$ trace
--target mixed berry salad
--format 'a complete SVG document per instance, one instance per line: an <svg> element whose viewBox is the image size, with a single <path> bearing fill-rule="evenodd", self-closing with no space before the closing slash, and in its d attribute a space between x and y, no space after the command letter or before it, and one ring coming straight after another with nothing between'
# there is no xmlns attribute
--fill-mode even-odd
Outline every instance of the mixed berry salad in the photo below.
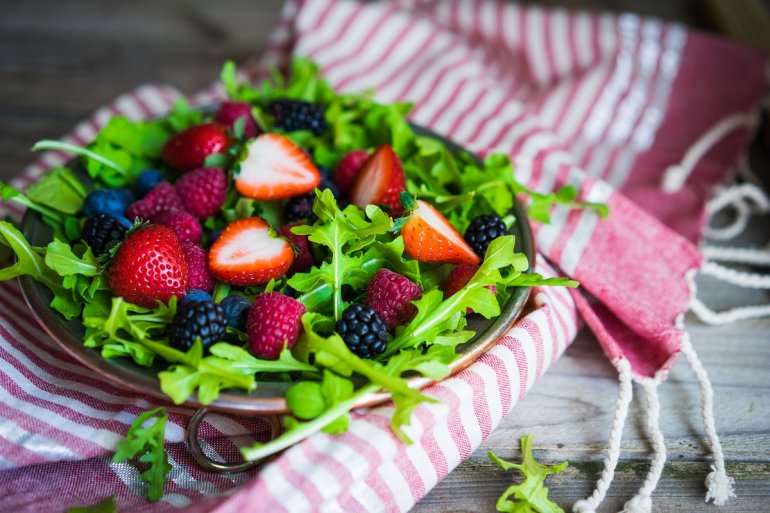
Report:
<svg viewBox="0 0 770 513"><path fill-rule="evenodd" d="M247 458L257 458L316 431L344 432L349 411L364 394L384 390L391 394L396 408L391 427L400 438L415 406L430 399L407 384L407 376L445 377L460 345L475 337L466 324L470 314L494 319L517 286L577 284L564 278L546 279L530 271L526 256L516 251L511 228L518 221L512 213L516 194L528 194L530 214L543 221L552 202L575 204L576 191L566 188L552 195L536 194L515 181L508 157L492 154L481 163L469 154L453 152L439 139L417 133L407 120L408 104L379 105L369 94L338 94L324 81L314 63L297 58L287 81L279 76L257 88L238 82L232 62L221 73L229 98L212 109L197 109L179 101L165 117L142 122L114 116L86 148L46 140L36 147L65 149L78 155L82 174L73 166L53 169L24 193L2 184L2 199L23 204L52 229L47 246L31 246L12 222L0 221L0 242L16 254L16 263L0 271L0 280L27 274L52 290L51 308L67 319L78 319L85 328L84 344L108 358L128 358L140 366L163 365L158 377L162 391L178 405L194 394L203 405L215 400L222 389L254 390L260 380L288 381L286 432L279 440L243 451Z"/></svg>

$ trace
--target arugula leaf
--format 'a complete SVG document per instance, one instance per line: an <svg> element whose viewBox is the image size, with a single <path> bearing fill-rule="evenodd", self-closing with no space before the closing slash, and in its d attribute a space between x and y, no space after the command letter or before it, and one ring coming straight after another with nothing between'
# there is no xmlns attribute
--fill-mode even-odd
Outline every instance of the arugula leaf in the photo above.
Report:
<svg viewBox="0 0 770 513"><path fill-rule="evenodd" d="M104 300L104 296L97 293L105 288L104 283L95 274L93 255L88 250L80 257L76 257L65 243L58 241L52 242L53 248L50 258L48 254L49 248L32 247L17 228L7 221L0 221L0 243L13 251L17 259L16 263L0 270L0 282L21 276L27 275L47 287L53 294L51 306L68 320L81 314L82 305Z"/></svg>
<svg viewBox="0 0 770 513"><path fill-rule="evenodd" d="M67 276L75 274L91 277L96 276L99 271L99 266L97 260L90 247L87 246L83 254L80 258L74 253L69 245L61 241L54 239L46 248L45 262L47 266L55 271L61 276Z"/></svg>
<svg viewBox="0 0 770 513"><path fill-rule="evenodd" d="M496 239L490 244L483 262L474 276L456 293L444 300L442 290L434 289L423 294L421 298L414 302L418 312L411 322L397 332L397 336L389 343L386 352L378 359L383 360L404 348L417 346L422 343L432 344L438 336L459 330L469 308L487 318L491 318L500 314L500 308L495 295L485 287L499 284L502 280L500 269L506 269L513 275L525 271L528 267L526 256L515 252L515 238L511 236L504 236Z"/></svg>
<svg viewBox="0 0 770 513"><path fill-rule="evenodd" d="M374 384L391 393L397 410L391 422L391 426L395 434L404 441L410 442L401 427L409 422L408 415L398 415L399 410L410 411L422 402L434 402L436 401L409 387L406 381L400 377L401 372L399 368L388 369L377 362L363 359L352 353L339 335L333 331L332 320L320 314L309 312L302 316L303 333L297 343L297 349L300 354L313 354L317 365L328 368L336 373L346 377L356 373L366 378Z"/></svg>
<svg viewBox="0 0 770 513"><path fill-rule="evenodd" d="M50 170L38 181L27 188L27 197L34 202L65 214L73 215L79 212L88 193L86 186L66 167L58 167Z"/></svg>
<svg viewBox="0 0 770 513"><path fill-rule="evenodd" d="M547 476L553 474L560 473L569 465L566 461L552 466L548 466L538 462L534 458L532 450L534 436L530 434L521 438L522 464L508 462L499 458L491 451L487 453L488 457L499 465L505 470L513 469L517 470L523 474L524 479L521 483L510 486L499 498L496 504L497 511L505 513L564 513L562 508L548 498L548 488L543 485Z"/></svg>
<svg viewBox="0 0 770 513"><path fill-rule="evenodd" d="M4 182L0 181L0 197L4 202L13 201L29 209L40 213L43 217L43 221L48 221L56 225L61 225L64 221L62 214L44 205L32 200L22 193Z"/></svg>
<svg viewBox="0 0 770 513"><path fill-rule="evenodd" d="M107 142L124 149L133 155L151 158L160 158L161 151L171 134L164 121L130 121L124 116L116 116L111 118L98 134L97 140Z"/></svg>
<svg viewBox="0 0 770 513"><path fill-rule="evenodd" d="M115 500L115 496L113 495L93 504L84 506L77 506L69 508L66 513L118 513L118 508Z"/></svg>
<svg viewBox="0 0 770 513"><path fill-rule="evenodd" d="M112 459L113 463L119 463L128 459L139 457L139 462L149 465L148 469L141 473L141 478L149 484L148 499L153 502L160 500L166 481L166 475L172 468L168 461L168 456L164 447L164 440L165 428L168 417L167 412L162 407L153 410L147 411L138 416L127 432L125 439L118 444L117 450ZM144 425L151 420L155 420L152 424Z"/></svg>
<svg viewBox="0 0 770 513"><path fill-rule="evenodd" d="M315 225L298 226L292 229L293 234L307 235L310 241L328 248L331 258L306 273L298 273L288 280L288 285L301 292L309 292L321 284L327 284L331 289L333 319L338 320L345 306L342 296L342 285L350 285L357 289L366 283L367 273L362 270L364 258L360 251L374 242L377 236L387 233L393 224L389 216L376 207L367 209L366 214L352 204L343 211L340 210L332 193L328 188L323 191L316 190L317 197L312 209L319 219ZM309 308L315 305L305 305Z"/></svg>
<svg viewBox="0 0 770 513"><path fill-rule="evenodd" d="M518 182L513 179L512 184L514 193L526 195L531 201L528 206L528 213L533 219L546 224L550 222L549 209L557 203L573 209L584 208L592 209L603 218L610 214L607 204L591 202L577 201L578 191L573 185L565 185L553 193L548 194L535 191ZM491 154L485 159L484 164L485 169L503 176L514 177L513 170L509 157L503 154Z"/></svg>

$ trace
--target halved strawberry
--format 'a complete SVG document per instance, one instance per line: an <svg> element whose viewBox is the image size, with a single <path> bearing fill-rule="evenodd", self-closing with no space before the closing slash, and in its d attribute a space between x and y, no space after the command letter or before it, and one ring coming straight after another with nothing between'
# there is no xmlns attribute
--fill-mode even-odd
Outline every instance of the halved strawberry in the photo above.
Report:
<svg viewBox="0 0 770 513"><path fill-rule="evenodd" d="M320 184L321 178L320 172L303 151L289 139L279 134L270 133L259 136L246 145L243 161L241 160L239 173L235 180L236 189L244 196L260 200L270 200L286 198L310 192Z"/></svg>
<svg viewBox="0 0 770 513"><path fill-rule="evenodd" d="M218 280L232 284L244 286L264 284L273 278L279 278L285 274L294 260L294 252L290 243L285 239L275 236L268 223L260 218L252 217L237 220L229 224L209 249L209 266L212 273Z"/></svg>
<svg viewBox="0 0 770 513"><path fill-rule="evenodd" d="M405 190L405 178L402 165L397 155L390 145L380 145L364 164L356 179L354 186L350 193L350 201L362 209L369 204L379 205L387 207L390 215L396 217L403 213L403 208L400 199L401 192Z"/></svg>
<svg viewBox="0 0 770 513"><path fill-rule="evenodd" d="M464 264L478 264L480 259L468 244L443 215L427 202L417 199L417 205L401 229L401 234L404 240L405 252L410 258L424 262Z"/></svg>

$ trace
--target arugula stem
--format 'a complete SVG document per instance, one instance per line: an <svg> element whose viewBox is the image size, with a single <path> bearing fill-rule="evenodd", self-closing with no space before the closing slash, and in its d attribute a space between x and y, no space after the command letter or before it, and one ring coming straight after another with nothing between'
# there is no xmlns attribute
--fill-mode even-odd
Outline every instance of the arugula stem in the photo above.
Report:
<svg viewBox="0 0 770 513"><path fill-rule="evenodd" d="M333 291L333 287L327 283L321 281L319 284L298 297L298 300L304 304L312 303L315 304L322 302L318 298L329 294ZM382 266L383 259L374 259L368 260L362 263L361 269L368 273L381 267Z"/></svg>
<svg viewBox="0 0 770 513"><path fill-rule="evenodd" d="M64 142L52 140L41 140L32 147L32 151L45 150L60 150L87 157L97 161L106 166L122 174L127 174L127 171L123 167L111 160L103 156L82 147Z"/></svg>
<svg viewBox="0 0 770 513"><path fill-rule="evenodd" d="M240 449L245 460L250 461L258 460L274 454L295 444L317 432L341 416L350 411L363 396L381 389L378 385L370 384L360 389L348 399L337 404L319 416L294 428L275 439L265 444L256 444L251 447Z"/></svg>
<svg viewBox="0 0 770 513"><path fill-rule="evenodd" d="M378 359L385 359L394 354L407 347L415 346L421 342L420 335L429 330L436 324L441 322L456 309L456 305L462 301L469 291L478 286L482 286L477 283L469 283L468 285L442 302L426 322L416 327L412 331L406 330L389 343L385 352Z"/></svg>

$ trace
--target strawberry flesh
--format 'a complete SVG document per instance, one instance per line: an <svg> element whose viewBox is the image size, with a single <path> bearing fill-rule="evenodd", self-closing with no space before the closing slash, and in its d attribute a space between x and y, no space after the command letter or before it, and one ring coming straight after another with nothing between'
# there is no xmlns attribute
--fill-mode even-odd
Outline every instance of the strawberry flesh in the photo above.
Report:
<svg viewBox="0 0 770 513"><path fill-rule="evenodd" d="M259 200L271 200L287 198L310 192L321 183L321 173L308 157L305 152L289 139L279 134L270 133L261 135L247 144L245 151L245 157L240 163L240 171L235 180L236 189L244 196Z"/></svg>
<svg viewBox="0 0 770 513"><path fill-rule="evenodd" d="M412 212L400 231L404 239L405 252L409 257L422 262L464 264L478 264L480 259L468 244L443 215L428 203L422 200L417 200L417 206Z"/></svg>
<svg viewBox="0 0 770 513"><path fill-rule="evenodd" d="M209 249L209 266L214 278L234 285L247 286L267 283L270 279L282 277L291 266L294 260L294 252L290 243L282 238L274 236L268 223L259 218L254 217L237 220L229 224Z"/></svg>
<svg viewBox="0 0 770 513"><path fill-rule="evenodd" d="M405 189L405 178L402 163L390 145L380 145L364 164L356 179L355 183L350 193L350 201L362 209L371 204L385 207L392 217L399 217L403 212L403 207L400 200L400 195Z"/></svg>

